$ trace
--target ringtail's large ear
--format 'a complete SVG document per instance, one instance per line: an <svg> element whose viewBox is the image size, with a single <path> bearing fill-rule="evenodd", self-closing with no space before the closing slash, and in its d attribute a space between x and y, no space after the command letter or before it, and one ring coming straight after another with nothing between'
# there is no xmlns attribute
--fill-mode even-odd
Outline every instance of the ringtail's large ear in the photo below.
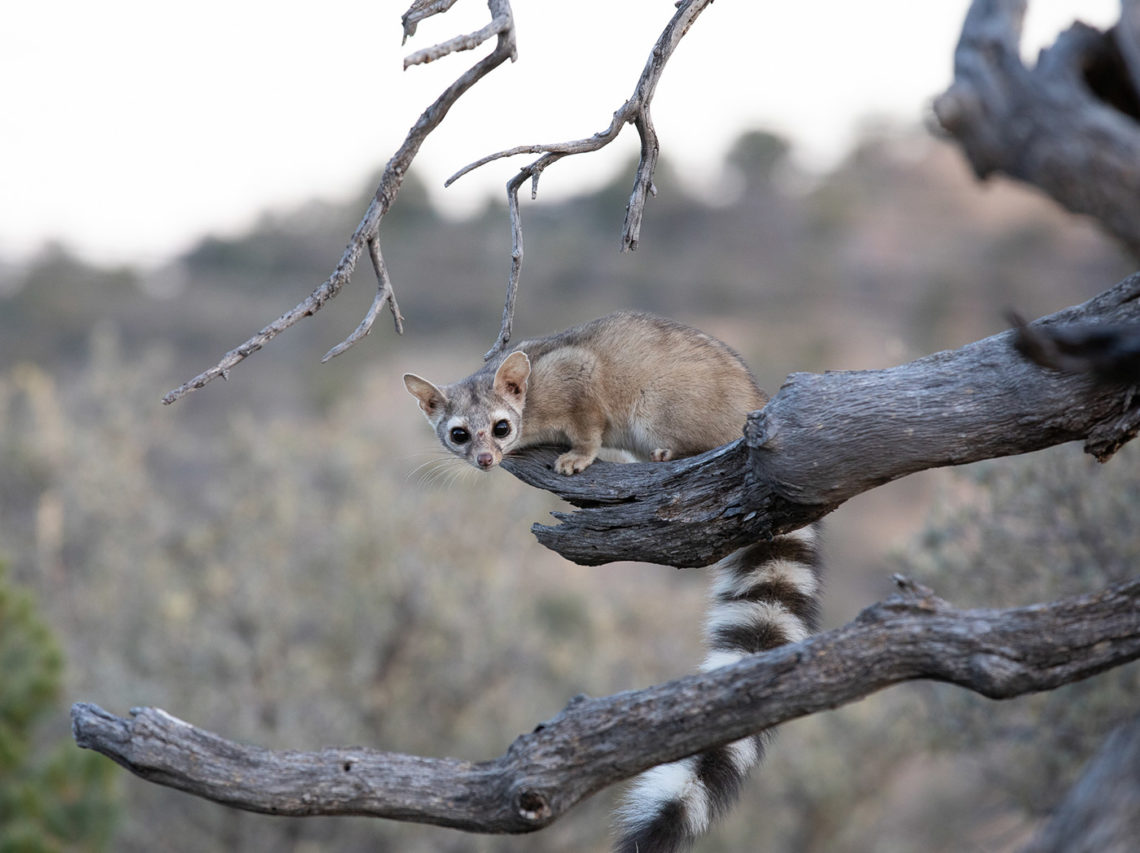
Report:
<svg viewBox="0 0 1140 853"><path fill-rule="evenodd" d="M513 403L521 411L525 402L527 383L531 370L530 362L526 354L520 351L515 351L508 356L499 367L495 375L493 386L495 392Z"/></svg>
<svg viewBox="0 0 1140 853"><path fill-rule="evenodd" d="M434 424L442 414L447 402L447 398L440 389L428 381L414 374L409 373L404 375L403 380L406 388L418 401L421 409L430 422Z"/></svg>

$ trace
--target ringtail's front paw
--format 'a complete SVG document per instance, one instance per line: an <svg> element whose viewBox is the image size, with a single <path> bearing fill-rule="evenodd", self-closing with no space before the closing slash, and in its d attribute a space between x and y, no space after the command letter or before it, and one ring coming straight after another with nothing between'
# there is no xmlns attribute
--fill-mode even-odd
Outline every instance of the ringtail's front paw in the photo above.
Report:
<svg viewBox="0 0 1140 853"><path fill-rule="evenodd" d="M559 456L555 463L555 470L560 473L566 475L570 475L582 472L593 463L597 455L571 450Z"/></svg>
<svg viewBox="0 0 1140 853"><path fill-rule="evenodd" d="M651 461L656 462L661 462L670 461L673 457L673 451L670 449L658 448L651 452Z"/></svg>

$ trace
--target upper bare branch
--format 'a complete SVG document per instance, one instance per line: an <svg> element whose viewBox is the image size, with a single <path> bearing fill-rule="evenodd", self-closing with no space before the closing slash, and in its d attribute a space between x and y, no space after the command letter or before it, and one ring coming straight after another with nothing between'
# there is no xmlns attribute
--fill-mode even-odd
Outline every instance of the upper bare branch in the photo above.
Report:
<svg viewBox="0 0 1140 853"><path fill-rule="evenodd" d="M447 12L459 0L415 0L402 17L402 23L404 31L404 40L414 35L419 22L435 15Z"/></svg>
<svg viewBox="0 0 1140 853"><path fill-rule="evenodd" d="M375 194L331 276L321 284L301 303L265 327L244 343L229 352L215 365L166 395L162 400L167 405L219 377L227 377L229 370L260 349L278 334L319 310L347 284L365 247L374 243L377 259L380 223L399 193L405 175L425 139L442 121L456 101L489 72L515 55L515 36L509 0L487 0L498 37L495 49L460 76L423 112L407 134L403 143L386 165ZM392 309L398 331L402 323L391 286L381 262L376 267L379 291L372 311L345 342L331 350L326 359L341 352L366 335L381 305L388 304ZM408 13L417 12L420 18L446 10L450 4L418 3Z"/></svg>
<svg viewBox="0 0 1140 853"><path fill-rule="evenodd" d="M506 184L512 231L512 264L500 334L484 359L489 359L502 350L511 339L514 306L522 260L522 228L517 195L520 187L530 180L532 198L536 195L538 180L545 169L564 157L598 150L616 139L626 124L633 123L641 139L641 154L623 227L621 242L623 252L638 248L645 201L653 193L653 177L658 160L659 144L650 113L651 102L664 68L680 41L703 10L711 4L712 0L683 0L655 43L632 95L614 114L608 126L591 137L559 143L544 143L518 146L488 155L464 167L447 179L446 186L473 170L497 160L522 154L542 154L539 158L523 168Z"/></svg>
<svg viewBox="0 0 1140 853"><path fill-rule="evenodd" d="M77 744L104 753L143 778L238 808L279 815L356 814L444 825L481 832L527 832L547 826L588 795L649 767L728 742L792 719L850 702L904 680L929 679L951 682L991 698L1006 698L1057 687L1140 657L1140 580L1131 580L1095 594L1025 608L958 611L924 591L903 584L905 595L871 607L848 625L711 672L601 699L576 698L556 717L517 739L502 757L482 762L416 757L361 748L324 749L318 752L278 752L237 744L194 727L156 709L136 709L131 719L118 718L93 705L77 704L71 714Z"/></svg>
<svg viewBox="0 0 1140 853"><path fill-rule="evenodd" d="M425 64L436 60L452 53L476 48L490 38L506 31L514 26L508 10L508 12L495 17L491 22L476 32L458 36L450 40L412 54L404 59L404 69L416 64Z"/></svg>

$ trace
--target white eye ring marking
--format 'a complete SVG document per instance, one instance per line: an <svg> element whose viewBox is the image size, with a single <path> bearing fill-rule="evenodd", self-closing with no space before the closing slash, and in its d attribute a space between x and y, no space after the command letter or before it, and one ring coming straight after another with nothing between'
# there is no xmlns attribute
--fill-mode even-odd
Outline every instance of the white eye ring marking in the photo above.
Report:
<svg viewBox="0 0 1140 853"><path fill-rule="evenodd" d="M471 436L471 430L467 425L466 420L457 416L449 419L444 429L444 434L451 443L456 445L463 444L470 440ZM454 430L462 430L466 436L462 440L456 441L453 437Z"/></svg>
<svg viewBox="0 0 1140 853"><path fill-rule="evenodd" d="M491 434L499 441L513 441L517 434L517 429L508 412L504 410L498 410L491 413L490 417L491 429ZM494 435L494 426L503 420L509 425L509 431L505 436L499 437Z"/></svg>

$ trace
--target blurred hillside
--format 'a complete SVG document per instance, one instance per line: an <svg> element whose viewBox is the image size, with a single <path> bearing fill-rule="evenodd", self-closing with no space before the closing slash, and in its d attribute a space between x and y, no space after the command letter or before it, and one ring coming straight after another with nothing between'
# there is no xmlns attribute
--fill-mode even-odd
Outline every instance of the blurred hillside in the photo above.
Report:
<svg viewBox="0 0 1140 853"><path fill-rule="evenodd" d="M567 564L535 544L527 529L556 505L501 472L483 477L446 466L399 378L407 369L445 382L471 371L497 332L511 244L506 212L499 204L461 221L432 208L412 174L384 227L384 252L408 327L399 340L382 317L370 338L325 366L318 359L357 325L373 295L366 263L343 295L217 382L166 409L159 398L307 296L334 266L370 195L267 213L247 234L207 238L160 270L98 269L53 244L24 269L0 264L0 553L13 580L33 588L70 664L56 725L64 732L67 701L84 698L120 713L150 703L224 735L276 748L356 743L407 752L489 758L579 692L603 694L681 675L699 661L702 574L631 565L585 569ZM621 307L651 310L699 325L733 343L772 392L790 371L884 367L1002 330L1006 306L1033 317L1094 296L1132 271L1134 264L1089 225L1008 184L978 187L954 152L916 132L878 129L832 174L810 177L794 170L785 141L761 132L740 139L717 186L694 198L663 163L637 253L622 256L616 249L632 167L598 193L555 204L524 202L526 252L516 325L520 337L543 334ZM602 850L611 794L600 795L550 831L524 839L474 838L440 830L359 820L282 821L235 812L124 777L124 816L112 849L212 850ZM893 808L891 850L935 850L897 776L822 790L786 768L813 742L825 753L881 740L885 723L920 711L888 698L839 712L788 736L796 752L759 775L725 832L700 849L725 850L731 838L767 838L775 851L862 850L878 825L839 826L863 798L886 789L874 811ZM828 625L849 620L859 607L888 593L889 553L915 534L946 474L933 471L859 497L828 520ZM891 751L866 771L928 777L939 759L905 761ZM765 819L780 803L816 803L811 830Z"/></svg>
<svg viewBox="0 0 1140 853"><path fill-rule="evenodd" d="M762 132L742 138L729 156L722 180L699 199L687 194L665 160L656 179L660 194L648 204L641 251L623 256L615 249L632 169L623 170L600 192L559 204L523 200L526 252L516 327L524 336L544 333L625 306L716 325L732 321L733 338L771 389L790 371L884 366L1002 329L1001 311L1012 304L1032 317L1093 295L1131 271L1131 263L1089 225L1059 212L1050 204L1006 182L978 186L953 150L916 131L872 131L838 169L824 176L806 177L791 166L786 142ZM304 297L330 273L373 190L371 179L358 197L339 203L315 201L293 210L267 212L247 235L207 238L163 269L145 270L91 268L61 245L48 245L27 270L0 265L0 358L66 368L81 363L90 331L99 321L115 325L128 357L159 345L174 357L170 385L197 371ZM332 367L313 368L314 359L355 327L374 287L365 263L358 280L316 318L295 328L241 368L249 394L268 373L323 390L304 404L317 404L347 390L356 372L398 350L436 339L492 340L497 330L511 244L505 209L495 204L468 220L449 220L431 207L413 171L384 227L385 253L410 330L406 341L397 341L384 329Z"/></svg>

